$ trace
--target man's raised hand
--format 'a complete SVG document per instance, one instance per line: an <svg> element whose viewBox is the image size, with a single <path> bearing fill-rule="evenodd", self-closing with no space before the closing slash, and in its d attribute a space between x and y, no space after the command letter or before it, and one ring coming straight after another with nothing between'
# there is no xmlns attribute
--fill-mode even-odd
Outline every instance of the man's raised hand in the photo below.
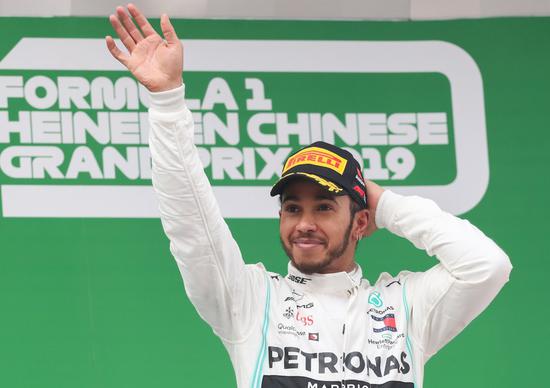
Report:
<svg viewBox="0 0 550 388"><path fill-rule="evenodd" d="M149 90L153 92L165 91L178 87L182 84L183 58L183 48L167 15L163 14L161 18L161 29L164 36L164 40L154 29L142 13L132 4L128 4L129 16L124 7L117 7L115 15L110 15L109 19L116 33L128 51L128 54L120 50L111 36L106 36L106 43L109 50L114 57L130 70L137 80Z"/></svg>

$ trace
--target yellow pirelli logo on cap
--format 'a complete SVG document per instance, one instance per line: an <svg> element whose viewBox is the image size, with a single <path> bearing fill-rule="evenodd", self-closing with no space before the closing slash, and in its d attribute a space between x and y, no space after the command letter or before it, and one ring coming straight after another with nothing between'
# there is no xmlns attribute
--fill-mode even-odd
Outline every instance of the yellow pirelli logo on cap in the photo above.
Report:
<svg viewBox="0 0 550 388"><path fill-rule="evenodd" d="M285 164L282 174L283 174L288 170L296 166L305 164L314 165L331 169L342 175L345 169L347 162L347 160L332 152L318 147L311 147L300 151L288 159Z"/></svg>

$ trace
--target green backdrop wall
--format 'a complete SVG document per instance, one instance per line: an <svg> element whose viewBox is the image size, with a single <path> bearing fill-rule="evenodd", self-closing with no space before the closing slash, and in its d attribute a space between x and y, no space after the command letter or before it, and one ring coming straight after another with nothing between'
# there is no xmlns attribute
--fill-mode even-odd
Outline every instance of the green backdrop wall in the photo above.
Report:
<svg viewBox="0 0 550 388"><path fill-rule="evenodd" d="M266 187L277 178L265 167L318 135L354 149L363 160L367 175L402 193L418 192L436 198L442 206L470 220L503 247L514 264L511 280L489 308L426 365L425 387L492 387L543 386L550 313L546 284L550 266L543 244L547 239L549 184L550 18L519 18L430 22L319 22L175 20L176 30L187 43L185 81L196 112L197 136L210 177L216 188L237 187L236 196L221 200L228 222L247 262L263 261L268 269L285 274L287 260L279 246L277 220L269 217L273 205L249 196L253 187ZM233 371L222 345L189 304L150 197L147 146L146 99L140 98L127 73L110 60L100 39L112 31L106 18L0 18L0 189L2 193L2 216L0 220L0 387L234 387ZM362 243L357 256L369 280L374 281L382 271L425 270L436 262L403 241L383 230ZM245 40L256 40L269 49L273 39L282 41L269 64L252 65L230 55L248 51ZM324 57L303 55L299 47L328 48ZM247 107L254 85L262 85L265 96ZM254 131L253 120L267 120ZM110 95L113 86L123 93ZM238 48L225 54L223 47Z"/></svg>

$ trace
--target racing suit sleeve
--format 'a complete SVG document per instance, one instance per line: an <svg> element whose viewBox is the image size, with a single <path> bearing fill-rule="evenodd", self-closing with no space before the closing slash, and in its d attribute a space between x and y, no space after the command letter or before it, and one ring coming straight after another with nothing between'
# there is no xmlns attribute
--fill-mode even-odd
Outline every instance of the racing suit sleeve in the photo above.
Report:
<svg viewBox="0 0 550 388"><path fill-rule="evenodd" d="M409 333L423 351L426 360L452 339L468 324L485 309L508 280L512 266L508 257L495 243L469 222L442 211L433 201L415 196L402 196L387 190L381 196L376 213L376 224L381 228L386 228L391 232L412 242L416 247L425 250L429 256L435 255L439 263L425 272L412 273L405 278L405 293L409 310Z"/></svg>
<svg viewBox="0 0 550 388"><path fill-rule="evenodd" d="M241 340L249 331L255 321L266 285L264 268L259 265L245 265L240 250L223 218L194 144L194 127L193 118L184 101L184 85L176 89L157 93L150 93L149 119L150 123L149 139L152 162L152 181L158 200L163 228L170 241L170 249L176 261L182 277L187 295L201 316L223 340L232 342Z"/></svg>

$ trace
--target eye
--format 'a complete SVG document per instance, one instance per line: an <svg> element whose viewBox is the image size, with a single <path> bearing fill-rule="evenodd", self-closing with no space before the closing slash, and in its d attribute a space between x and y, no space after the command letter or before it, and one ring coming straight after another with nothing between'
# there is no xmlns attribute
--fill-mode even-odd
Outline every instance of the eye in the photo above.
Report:
<svg viewBox="0 0 550 388"><path fill-rule="evenodd" d="M321 211L328 211L332 210L332 206L329 204L325 203L318 205L318 210Z"/></svg>
<svg viewBox="0 0 550 388"><path fill-rule="evenodd" d="M299 207L297 205L293 204L288 204L284 206L284 211L288 213L297 213L299 211Z"/></svg>

